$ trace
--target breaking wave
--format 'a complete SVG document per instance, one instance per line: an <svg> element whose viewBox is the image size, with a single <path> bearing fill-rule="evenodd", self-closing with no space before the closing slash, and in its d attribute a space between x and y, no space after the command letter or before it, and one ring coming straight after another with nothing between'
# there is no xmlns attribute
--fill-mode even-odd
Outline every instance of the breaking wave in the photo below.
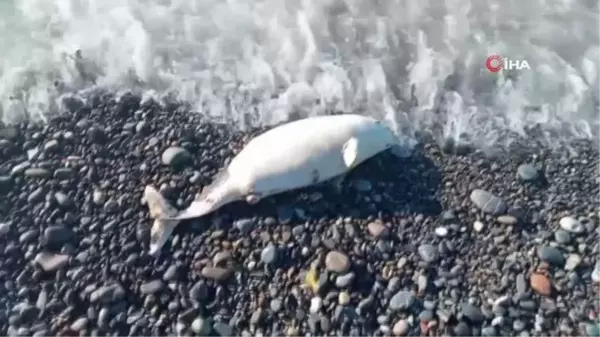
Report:
<svg viewBox="0 0 600 337"><path fill-rule="evenodd" d="M599 78L599 10L597 1L581 0L283 0L11 0L0 2L0 95L2 119L8 123L30 118L43 120L61 112L62 97L75 93L85 98L85 92L102 88L114 91L135 91L158 100L165 95L192 103L196 112L243 127L273 124L301 116L338 112L359 112L387 120L399 133L411 139L418 133L429 133L440 138L466 139L480 147L503 146L534 131L551 145L562 146L576 139L597 137ZM485 59L492 54L528 62L531 68L493 74L485 69Z"/></svg>

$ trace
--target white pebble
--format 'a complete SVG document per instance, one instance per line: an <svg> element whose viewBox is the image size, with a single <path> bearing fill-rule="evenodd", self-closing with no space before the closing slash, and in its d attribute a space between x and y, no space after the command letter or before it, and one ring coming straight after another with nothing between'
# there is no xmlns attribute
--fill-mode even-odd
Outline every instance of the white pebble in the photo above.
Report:
<svg viewBox="0 0 600 337"><path fill-rule="evenodd" d="M350 301L350 297L348 293L344 291L342 293L341 291L338 297L338 303L342 306L343 306L347 305Z"/></svg>
<svg viewBox="0 0 600 337"><path fill-rule="evenodd" d="M492 326L502 326L504 322L504 318L501 316L497 316L491 321Z"/></svg>
<svg viewBox="0 0 600 337"><path fill-rule="evenodd" d="M322 304L322 299L319 297L313 297L311 300L310 308L309 310L311 314L316 314L321 310Z"/></svg>
<svg viewBox="0 0 600 337"><path fill-rule="evenodd" d="M479 221L475 221L473 225L474 230L477 232L481 232L483 230L484 226L484 224L483 223Z"/></svg>
<svg viewBox="0 0 600 337"><path fill-rule="evenodd" d="M10 231L10 224L8 223L3 223L5 222L1 223L0 224L0 236L2 236L6 234Z"/></svg>
<svg viewBox="0 0 600 337"><path fill-rule="evenodd" d="M579 221L572 217L567 217L560 218L559 224L562 229L572 233L581 233L585 230L583 226Z"/></svg>
<svg viewBox="0 0 600 337"><path fill-rule="evenodd" d="M596 262L594 269L591 276L592 280L597 283L600 283L600 262Z"/></svg>
<svg viewBox="0 0 600 337"><path fill-rule="evenodd" d="M436 228L435 229L435 234L441 237L443 237L447 236L449 231L448 230L446 227L441 226Z"/></svg>

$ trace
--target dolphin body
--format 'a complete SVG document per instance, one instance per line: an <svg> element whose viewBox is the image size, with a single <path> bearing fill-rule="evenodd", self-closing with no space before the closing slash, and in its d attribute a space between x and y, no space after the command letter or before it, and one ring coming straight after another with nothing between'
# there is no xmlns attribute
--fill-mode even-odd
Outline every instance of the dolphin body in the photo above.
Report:
<svg viewBox="0 0 600 337"><path fill-rule="evenodd" d="M361 163L379 153L388 149L401 146L399 139L390 129L381 122L369 117L353 114L310 117L284 124L267 131L251 140L232 160L227 168L219 173L213 183L207 187L187 209L180 211L169 204L153 186L145 186L144 199L148 205L151 218L155 219L151 229L150 254L156 254L167 241L174 228L181 220L200 217L216 210L224 205L235 201L244 200L250 204L254 204L264 197L324 182L336 177L340 177Z"/></svg>

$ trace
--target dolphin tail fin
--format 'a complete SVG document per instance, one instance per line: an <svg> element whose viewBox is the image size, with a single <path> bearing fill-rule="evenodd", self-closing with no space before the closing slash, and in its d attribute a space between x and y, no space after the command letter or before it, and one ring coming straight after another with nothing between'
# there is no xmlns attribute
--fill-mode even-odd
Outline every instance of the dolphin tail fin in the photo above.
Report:
<svg viewBox="0 0 600 337"><path fill-rule="evenodd" d="M165 244L180 220L171 218L175 217L180 212L168 203L162 195L154 188L150 186L146 186L143 197L148 205L150 216L155 219L151 227L150 248L150 254L155 255Z"/></svg>

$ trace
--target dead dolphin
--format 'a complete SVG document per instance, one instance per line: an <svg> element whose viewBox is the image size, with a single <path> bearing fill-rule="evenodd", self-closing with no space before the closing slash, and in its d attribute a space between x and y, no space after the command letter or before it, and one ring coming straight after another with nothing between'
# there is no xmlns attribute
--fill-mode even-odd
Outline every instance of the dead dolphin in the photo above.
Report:
<svg viewBox="0 0 600 337"><path fill-rule="evenodd" d="M144 198L148 205L151 217L155 219L151 230L150 253L154 254L161 249L177 224L183 219L196 218L212 212L224 205L239 200L245 200L250 204L255 204L262 198L279 193L320 183L343 175L361 163L384 150L401 145L398 137L386 126L381 122L369 117L353 114L310 117L278 126L252 139L232 160L227 168L221 171L217 177L187 209L180 211L170 205L154 187L146 186L144 194Z"/></svg>

